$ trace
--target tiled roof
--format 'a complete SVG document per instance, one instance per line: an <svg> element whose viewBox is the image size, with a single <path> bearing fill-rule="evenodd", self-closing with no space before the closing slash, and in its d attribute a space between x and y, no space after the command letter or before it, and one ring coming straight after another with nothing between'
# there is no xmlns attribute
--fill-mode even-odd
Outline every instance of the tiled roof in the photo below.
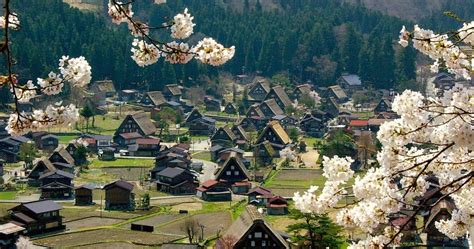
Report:
<svg viewBox="0 0 474 249"><path fill-rule="evenodd" d="M368 126L368 120L351 120L349 126L353 126L358 127Z"/></svg>
<svg viewBox="0 0 474 249"><path fill-rule="evenodd" d="M132 191L134 187L134 185L128 182L121 180L119 180L108 184L103 187L103 189L107 190L108 189L115 186L122 188L126 190Z"/></svg>
<svg viewBox="0 0 474 249"><path fill-rule="evenodd" d="M39 214L47 212L55 211L60 210L63 208L55 202L51 200L38 200L40 201L36 201L20 204L20 205L33 212L34 213Z"/></svg>
<svg viewBox="0 0 474 249"><path fill-rule="evenodd" d="M348 85L353 86L358 86L362 85L362 83L359 76L357 75L344 75L342 76L341 76L344 81L347 82Z"/></svg>

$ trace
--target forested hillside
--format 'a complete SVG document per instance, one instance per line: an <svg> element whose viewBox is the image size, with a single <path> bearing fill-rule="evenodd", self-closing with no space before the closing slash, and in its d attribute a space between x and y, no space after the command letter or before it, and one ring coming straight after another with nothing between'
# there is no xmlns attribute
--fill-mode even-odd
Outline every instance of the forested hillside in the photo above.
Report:
<svg viewBox="0 0 474 249"><path fill-rule="evenodd" d="M94 79L110 78L115 81L119 89L136 88L138 83L149 84L150 89L159 89L164 85L182 80L187 85L195 84L200 75L216 75L219 69L235 74L259 71L266 76L271 76L277 73L286 72L296 81L310 80L319 85L331 84L342 72L358 73L367 81L371 81L378 88L390 88L396 82L415 78L414 55L412 50L399 50L396 41L401 26L406 23L397 18L385 16L377 12L370 11L363 7L344 4L339 1L319 0L285 0L281 11L263 11L260 2L244 4L243 11L237 11L222 4L222 0L175 0L163 5L156 5L149 1L137 1L133 9L140 16L158 25L187 6L197 22L195 39L204 35L214 37L227 46L236 45L236 55L232 61L221 68L207 67L194 62L184 66L175 66L159 63L144 69L137 66L130 58L130 45L131 39L124 25L117 29L108 24L109 20L104 13L100 14L85 13L70 7L59 0L45 0L39 1L19 0L13 2L22 22L22 30L15 33L14 40L16 57L22 78L34 78L47 75L48 71L57 66L57 60L63 53L73 56L84 55L91 63Z"/></svg>

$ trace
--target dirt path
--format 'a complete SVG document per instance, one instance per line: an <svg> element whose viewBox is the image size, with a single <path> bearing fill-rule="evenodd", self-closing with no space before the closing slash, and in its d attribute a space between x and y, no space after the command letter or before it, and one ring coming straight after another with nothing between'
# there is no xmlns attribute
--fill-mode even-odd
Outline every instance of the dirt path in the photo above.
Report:
<svg viewBox="0 0 474 249"><path fill-rule="evenodd" d="M306 167L309 168L318 168L321 166L317 164L317 160L319 159L319 153L318 151L311 148L309 148L307 152L303 153L300 154L301 159Z"/></svg>

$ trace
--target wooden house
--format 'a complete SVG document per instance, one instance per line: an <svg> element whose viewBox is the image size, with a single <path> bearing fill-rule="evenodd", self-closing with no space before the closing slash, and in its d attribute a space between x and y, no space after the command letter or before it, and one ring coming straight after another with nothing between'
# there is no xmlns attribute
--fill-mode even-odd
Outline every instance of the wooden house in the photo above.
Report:
<svg viewBox="0 0 474 249"><path fill-rule="evenodd" d="M301 130L305 132L306 135L316 137L321 137L325 134L326 130L326 128L325 124L322 120L311 115L307 116L309 117L306 117L299 122L299 126Z"/></svg>
<svg viewBox="0 0 474 249"><path fill-rule="evenodd" d="M368 120L362 120L356 119L358 120L351 120L349 125L349 129L353 131L356 130L364 131L368 130L369 126L368 124Z"/></svg>
<svg viewBox="0 0 474 249"><path fill-rule="evenodd" d="M271 118L278 115L284 115L285 113L283 109L278 105L276 100L272 98L273 99L268 99L262 102L259 106L259 108L262 112L265 118Z"/></svg>
<svg viewBox="0 0 474 249"><path fill-rule="evenodd" d="M256 248L268 248L289 249L290 247L286 237L284 237L281 232L276 231L272 227L264 218L262 214L258 212L257 208L250 204L224 234L224 236L234 237L236 240L232 247L233 249Z"/></svg>
<svg viewBox="0 0 474 249"><path fill-rule="evenodd" d="M75 163L74 158L70 155L68 151L64 150L66 149L62 147L58 147L49 157L49 161L54 164L55 163L62 163L66 164L75 165Z"/></svg>
<svg viewBox="0 0 474 249"><path fill-rule="evenodd" d="M296 86L293 92L293 98L297 100L299 100L302 96L309 95L311 93L312 89L311 85L309 84L304 84Z"/></svg>
<svg viewBox="0 0 474 249"><path fill-rule="evenodd" d="M233 192L238 194L243 193L247 193L250 188L247 184L243 185L240 183L246 183L251 179L250 175L242 161L234 152L226 161L223 166L218 169L215 175L217 180L225 183L231 188Z"/></svg>
<svg viewBox="0 0 474 249"><path fill-rule="evenodd" d="M140 133L136 132L133 132L129 133L121 133L116 136L114 140L117 145L121 148L124 148L128 146L129 145L136 144L136 141L141 138L143 138L143 137Z"/></svg>
<svg viewBox="0 0 474 249"><path fill-rule="evenodd" d="M7 222L9 223L1 224L0 227L0 248L17 248L16 245L15 245L21 235L25 234L25 228L13 222Z"/></svg>
<svg viewBox="0 0 474 249"><path fill-rule="evenodd" d="M392 119L380 119L372 118L368 120L368 124L369 130L375 133L379 131L380 126L384 123L390 121L392 121Z"/></svg>
<svg viewBox="0 0 474 249"><path fill-rule="evenodd" d="M97 152L103 148L112 147L114 146L113 141L113 136L107 135L86 134L82 134L80 137L85 141L89 144L88 145L87 148L91 151Z"/></svg>
<svg viewBox="0 0 474 249"><path fill-rule="evenodd" d="M284 215L288 214L288 204L287 200L280 196L276 196L269 199L266 205L267 210L267 214L272 215Z"/></svg>
<svg viewBox="0 0 474 249"><path fill-rule="evenodd" d="M269 198L270 200L273 196L271 190L260 186L257 187L252 189L247 193L248 200L248 204L250 204L258 206L266 206L266 203L267 205Z"/></svg>
<svg viewBox="0 0 474 249"><path fill-rule="evenodd" d="M247 133L241 125L234 125L231 130L236 138L236 144L239 148L243 149L247 149L249 144L250 139Z"/></svg>
<svg viewBox="0 0 474 249"><path fill-rule="evenodd" d="M203 118L196 119L190 122L188 125L189 128L188 131L191 136L196 135L202 135L206 136L214 134L215 130L216 120L213 119L208 117L201 117Z"/></svg>
<svg viewBox="0 0 474 249"><path fill-rule="evenodd" d="M347 95L342 88L338 85L336 85L328 87L328 92L327 94L328 98L333 98L335 99L337 103L343 103L347 101L349 99Z"/></svg>
<svg viewBox="0 0 474 249"><path fill-rule="evenodd" d="M442 73L438 73L433 81L433 83L437 89L439 89L442 91L446 91L452 89L455 85L456 83L454 77L449 74L445 72L440 72Z"/></svg>
<svg viewBox="0 0 474 249"><path fill-rule="evenodd" d="M125 102L132 102L136 101L139 93L137 90L133 89L124 89L119 92L119 97L120 101Z"/></svg>
<svg viewBox="0 0 474 249"><path fill-rule="evenodd" d="M11 209L10 210L10 217L12 221L16 224L20 225L26 229L28 235L33 235L42 234L65 229L65 225L63 225L62 218L60 214L61 206L51 200L40 200L31 202L23 203Z"/></svg>
<svg viewBox="0 0 474 249"><path fill-rule="evenodd" d="M390 100L386 98L382 98L373 110L375 114L381 113L384 112L392 112L392 104Z"/></svg>
<svg viewBox="0 0 474 249"><path fill-rule="evenodd" d="M188 115L185 120L186 125L189 125L192 121L203 118L203 116L199 111L198 109L193 109Z"/></svg>
<svg viewBox="0 0 474 249"><path fill-rule="evenodd" d="M191 194L195 194L197 188L199 184L197 180L195 175L190 172L189 170L178 167L169 167L157 173L157 182L156 180L157 190L159 191L167 193L174 195Z"/></svg>
<svg viewBox="0 0 474 249"><path fill-rule="evenodd" d="M180 86L176 84L167 84L169 85L165 85L165 86L162 92L163 92L163 94L168 101L172 101L179 102L181 99L182 94L183 96L183 88Z"/></svg>
<svg viewBox="0 0 474 249"><path fill-rule="evenodd" d="M260 108L260 104L252 104L247 111L246 116L247 117L254 118L258 118L265 119L265 115Z"/></svg>
<svg viewBox="0 0 474 249"><path fill-rule="evenodd" d="M273 158L279 157L279 153L274 148L271 143L267 140L263 142L258 144L257 147L256 151L255 151L257 159L261 161L259 162L265 165L269 165L273 162Z"/></svg>
<svg viewBox="0 0 474 249"><path fill-rule="evenodd" d="M93 193L94 187L90 185L82 185L80 186L75 188L75 205L80 206L94 205L93 198Z"/></svg>
<svg viewBox="0 0 474 249"><path fill-rule="evenodd" d="M155 167L151 171L151 179L157 179L156 176L157 173L168 167L178 167L186 169L189 168L190 164L192 163L190 155L188 149L177 146L172 147L158 152L158 154L155 158Z"/></svg>
<svg viewBox="0 0 474 249"><path fill-rule="evenodd" d="M160 139L156 138L137 138L135 144L128 145L128 148L129 156L144 157L155 157L158 153L160 150Z"/></svg>
<svg viewBox="0 0 474 249"><path fill-rule="evenodd" d="M280 150L291 144L291 140L288 135L279 122L275 121L271 121L260 134L257 140L257 144L263 143L265 141L269 141L274 148L279 151Z"/></svg>
<svg viewBox="0 0 474 249"><path fill-rule="evenodd" d="M211 146L220 145L224 147L230 147L234 146L235 143L237 138L236 137L232 131L228 126L222 126L224 127L219 127L216 131L212 136L210 140L211 140Z"/></svg>
<svg viewBox="0 0 474 249"><path fill-rule="evenodd" d="M1 119L0 120L0 140L9 136L9 134L6 129L7 125L7 120Z"/></svg>
<svg viewBox="0 0 474 249"><path fill-rule="evenodd" d="M113 82L110 80L102 80L100 81L96 81L91 84L89 88L91 93L93 94L93 103L97 106L101 106L106 105L106 98L111 98L115 96L116 95L116 91Z"/></svg>
<svg viewBox="0 0 474 249"><path fill-rule="evenodd" d="M340 112L339 105L335 99L331 97L331 98L326 99L326 100L323 105L323 110L329 114L332 118L338 117Z"/></svg>
<svg viewBox="0 0 474 249"><path fill-rule="evenodd" d="M289 97L282 86L276 86L272 88L271 89L267 95L266 94L265 100L274 99L276 99L275 100L282 110L286 110L286 108L291 106L293 104L292 103Z"/></svg>
<svg viewBox="0 0 474 249"><path fill-rule="evenodd" d="M252 86L248 92L248 98L250 103L257 103L261 102L265 100L265 98L270 91L270 87L268 83L268 82L261 80L263 81L258 81Z"/></svg>
<svg viewBox="0 0 474 249"><path fill-rule="evenodd" d="M262 130L266 125L269 119L257 117L244 117L239 123L239 125L243 127L245 131L249 131L247 132Z"/></svg>
<svg viewBox="0 0 474 249"><path fill-rule="evenodd" d="M145 93L139 101L139 104L146 107L159 107L167 102L166 98L164 96L161 91L152 91Z"/></svg>
<svg viewBox="0 0 474 249"><path fill-rule="evenodd" d="M197 190L196 195L200 198L205 201L217 201L221 202L226 201L231 201L232 199L232 193L229 188L225 183L214 180L208 180L204 182L203 182L201 186L196 189Z"/></svg>
<svg viewBox="0 0 474 249"><path fill-rule="evenodd" d="M36 146L39 150L49 151L53 151L58 147L59 143L58 137L57 136L40 131L41 132L33 132L27 135L34 141L34 142Z"/></svg>
<svg viewBox="0 0 474 249"><path fill-rule="evenodd" d="M152 135L156 132L156 127L148 116L146 112L137 112L139 113L131 114L127 115L119 127L116 131L114 135L114 141L116 142L119 134L136 132L143 136L147 136Z"/></svg>
<svg viewBox="0 0 474 249"><path fill-rule="evenodd" d="M362 90L362 82L359 76L358 75L350 74L343 74L337 81L337 83L339 86L350 94L358 90Z"/></svg>
<svg viewBox="0 0 474 249"><path fill-rule="evenodd" d="M132 193L134 185L123 180L119 180L112 183L106 185L102 188L105 190L105 209L112 210L116 209L129 210L133 210L135 207L135 203L134 199L135 199L134 193Z"/></svg>
<svg viewBox="0 0 474 249"><path fill-rule="evenodd" d="M19 161L19 156L20 147L23 143L27 143L31 141L31 140L23 136L9 136L0 140L0 159L2 159L6 161L4 162L11 163L15 163Z"/></svg>
<svg viewBox="0 0 474 249"><path fill-rule="evenodd" d="M98 159L102 161L112 161L116 160L115 155L115 148L111 147L107 147L100 149L98 152Z"/></svg>
<svg viewBox="0 0 474 249"><path fill-rule="evenodd" d="M230 102L226 104L223 111L225 112L223 113L232 114L237 114L238 110L236 106L232 103Z"/></svg>
<svg viewBox="0 0 474 249"><path fill-rule="evenodd" d="M280 123L284 128L287 131L292 128L295 128L297 124L298 123L296 118L294 116L280 115L276 115L271 118L270 121L276 121Z"/></svg>
<svg viewBox="0 0 474 249"><path fill-rule="evenodd" d="M72 179L75 178L73 174L60 170L55 170L44 173L39 177L40 185L39 189L41 190L41 199L67 199L72 197L73 191Z"/></svg>
<svg viewBox="0 0 474 249"><path fill-rule="evenodd" d="M35 161L33 165L34 165L32 169L28 175L28 184L31 186L39 186L40 182L39 179L42 174L52 171L56 170L55 166L51 163L51 161L44 157L40 159Z"/></svg>
<svg viewBox="0 0 474 249"><path fill-rule="evenodd" d="M205 96L204 99L204 103L206 111L216 112L220 112L221 110L221 101L217 100L210 96Z"/></svg>

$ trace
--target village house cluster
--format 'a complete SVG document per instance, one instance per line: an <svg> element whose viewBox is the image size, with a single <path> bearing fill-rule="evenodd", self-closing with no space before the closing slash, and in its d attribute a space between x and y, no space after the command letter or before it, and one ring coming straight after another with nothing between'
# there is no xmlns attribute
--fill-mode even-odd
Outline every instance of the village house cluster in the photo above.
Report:
<svg viewBox="0 0 474 249"><path fill-rule="evenodd" d="M9 182L36 188L39 194L38 200L24 202L10 209L5 224L0 225L0 245L7 246L15 242L19 235L35 236L67 229L59 212L64 208L55 201L70 201L78 206L100 205L100 209L107 210L132 211L140 207L140 199L134 194L137 188L146 189L171 196L194 196L205 202L247 202L244 211L223 234L235 236L234 248L266 247L275 248L290 248L288 234L275 230L264 218L268 215L288 215L291 196L278 194L264 185L270 172L289 162L289 154L296 155L291 164L305 166L299 155L308 149L317 150L317 144L306 144L303 138L328 139L334 131L343 131L352 135L358 147L354 168L358 170L368 168L376 152L366 149L375 145L375 135L381 124L398 117L391 109L391 103L395 93L391 90L370 90L358 76L343 74L334 85L327 87L317 87L311 83L299 84L290 89L261 77L239 76L234 80L246 94L248 108L243 110L234 102L225 102L213 96L202 96L202 105L195 106L186 98L188 89L178 84L167 85L160 91L143 92L129 89L116 91L112 80L95 81L90 87L90 95L84 103L94 110L95 115L103 115L110 111L111 106L116 109L128 105L132 106L134 111L125 112L113 134L96 134L89 132L78 133L67 143L60 142L60 133L43 131L31 133L24 136L10 136L5 130L6 121L0 121L0 176L6 176L5 165L24 161L26 165L8 173L13 175L4 178ZM91 158L100 162L112 162L121 158L147 158L154 161L153 166L146 170L142 179L139 183L119 178L103 184L93 183L77 184L76 180ZM434 228L434 221L450 215L453 208L451 199L446 199L421 218L429 242L434 244L443 242L447 239ZM166 109L184 118L171 126L175 132L165 139L163 135L162 112ZM433 80L436 87L443 90L451 89L457 82L449 74L441 73ZM30 145L32 149L40 151L34 158L19 157L24 144ZM136 222L131 224L131 230L142 231L153 231L154 225ZM371 94L369 103L354 104L354 97ZM414 223L406 228L404 239L408 239L418 225ZM311 107L304 105L300 100L308 97L318 103ZM196 159L192 155L203 151L210 154L208 159ZM395 224L402 223L408 214L401 214L390 221ZM431 188L436 189L436 179L432 179ZM422 198L436 200L435 196L426 195ZM363 139L368 139L368 144L360 146ZM172 244L165 248L174 248ZM87 153L80 153L84 148Z"/></svg>

